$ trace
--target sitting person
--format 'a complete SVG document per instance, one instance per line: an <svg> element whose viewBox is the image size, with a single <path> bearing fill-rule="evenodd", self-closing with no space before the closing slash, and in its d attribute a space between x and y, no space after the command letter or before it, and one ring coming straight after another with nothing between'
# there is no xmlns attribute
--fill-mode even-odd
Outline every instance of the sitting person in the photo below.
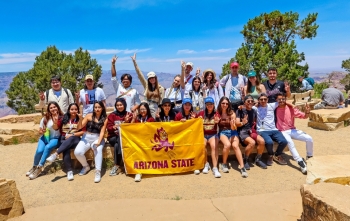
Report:
<svg viewBox="0 0 350 221"><path fill-rule="evenodd" d="M122 98L117 98L114 106L116 110L110 114L109 113L107 127L108 135L107 139L110 144L110 145L114 147L114 165L111 170L109 175L112 176L118 175L122 170L123 165L122 154L121 146L120 142L119 127L121 123L130 123L132 119L132 113L126 111L127 107L126 99Z"/></svg>
<svg viewBox="0 0 350 221"><path fill-rule="evenodd" d="M175 119L175 121L179 121L184 122L189 119L197 118L197 114L194 112L193 111L192 100L189 98L184 98L182 101L182 107L180 112L176 114Z"/></svg>
<svg viewBox="0 0 350 221"><path fill-rule="evenodd" d="M313 90L313 86L312 82L313 82L315 81L311 78L305 78L301 76L299 76L298 79L298 81L302 83L302 87L300 87L301 92L302 91Z"/></svg>
<svg viewBox="0 0 350 221"><path fill-rule="evenodd" d="M57 124L59 119L63 114L57 102L49 102L47 107L47 111L45 115L40 122L39 132L42 136L39 139L35 155L34 156L34 162L33 166L26 174L26 176L29 176L29 179L32 180L36 178L40 175L43 170L43 167L47 158L53 149L57 146L59 137L60 137L60 132Z"/></svg>
<svg viewBox="0 0 350 221"><path fill-rule="evenodd" d="M343 105L344 101L345 101L343 93L339 90L335 88L327 88L322 91L322 95L321 98L323 100L314 106L315 111L317 109L330 109L342 107L341 105Z"/></svg>
<svg viewBox="0 0 350 221"><path fill-rule="evenodd" d="M279 104L278 108L276 110L276 126L279 131L281 131L288 143L288 147L292 155L294 160L297 161L299 166L300 166L301 172L305 174L307 170L306 164L304 160L299 154L296 148L292 139L298 140L306 142L306 159L313 157L313 140L311 136L300 130L297 130L295 126L294 119L297 118L307 119L310 112L310 107L306 102L305 109L305 113L299 111L299 109L286 105L286 98L285 94L281 93L277 95L277 100Z"/></svg>
<svg viewBox="0 0 350 221"><path fill-rule="evenodd" d="M164 98L162 101L161 105L159 105L159 107L158 111L156 115L156 122L168 122L173 121L175 120L175 116L176 114L173 108L174 108L174 104L170 102L172 101L171 100L167 98ZM159 111L160 109L160 113Z"/></svg>
<svg viewBox="0 0 350 221"><path fill-rule="evenodd" d="M103 148L105 143L104 136L107 124L107 120L106 109L103 101L96 101L93 105L93 112L86 115L84 119L79 121L78 130L79 130L86 126L86 131L75 149L74 153L77 159L83 167L79 174L81 176L86 174L91 169L86 159L85 154L90 148L94 151L95 161L95 177L94 182L96 183L100 182L101 178L101 171L103 155Z"/></svg>
<svg viewBox="0 0 350 221"><path fill-rule="evenodd" d="M73 171L71 163L71 159L70 150L75 148L79 144L80 138L84 133L83 131L78 131L77 129L78 123L80 119L78 114L80 114L79 107L77 103L73 103L68 106L68 111L63 117L63 118L58 121L58 126L60 130L61 136L58 144L58 148L55 153L51 154L52 155L45 160L51 163L55 161L59 154L63 153L63 159L65 168L67 172L67 178L69 182L74 179Z"/></svg>
<svg viewBox="0 0 350 221"><path fill-rule="evenodd" d="M217 112L217 116L219 119L218 128L219 126L219 138L223 145L222 158L223 158L222 171L227 174L229 171L227 163L227 159L231 148L232 147L234 151L239 164L239 168L241 172L242 177L246 178L248 175L244 166L242 155L241 151L239 147L239 141L237 129L235 123L236 119L236 115L231 108L230 100L226 97L222 97L219 102L218 110Z"/></svg>
<svg viewBox="0 0 350 221"><path fill-rule="evenodd" d="M143 102L139 105L138 109L138 113L140 114L136 114L136 112L134 112L132 121L130 122L133 123L140 123L153 122L155 121L151 114L151 112L148 104L144 102ZM142 177L142 174L136 174L135 177L135 182L140 182Z"/></svg>

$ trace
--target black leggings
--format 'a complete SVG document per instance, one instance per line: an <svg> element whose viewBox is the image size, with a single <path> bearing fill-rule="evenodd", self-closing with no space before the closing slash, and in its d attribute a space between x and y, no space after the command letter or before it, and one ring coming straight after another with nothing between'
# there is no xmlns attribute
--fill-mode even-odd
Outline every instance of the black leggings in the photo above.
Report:
<svg viewBox="0 0 350 221"><path fill-rule="evenodd" d="M123 164L122 158L122 154L121 149L120 140L119 136L114 136L108 139L108 140L110 144L114 147L114 161L115 165L121 166L121 164Z"/></svg>
<svg viewBox="0 0 350 221"><path fill-rule="evenodd" d="M63 159L65 167L67 171L72 171L71 159L70 154L70 150L75 148L79 142L80 141L80 137L74 136L72 136L67 139L66 140L64 136L61 136L58 146L59 146L57 150L57 154L63 153Z"/></svg>

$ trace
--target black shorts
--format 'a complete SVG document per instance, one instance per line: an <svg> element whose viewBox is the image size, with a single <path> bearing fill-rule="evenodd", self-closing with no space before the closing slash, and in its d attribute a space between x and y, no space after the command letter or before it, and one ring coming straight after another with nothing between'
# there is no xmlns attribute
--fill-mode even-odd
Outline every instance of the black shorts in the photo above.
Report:
<svg viewBox="0 0 350 221"><path fill-rule="evenodd" d="M249 137L250 137L250 135L249 130L242 130L240 131L239 132L239 138L241 145L245 147L247 145L243 142Z"/></svg>

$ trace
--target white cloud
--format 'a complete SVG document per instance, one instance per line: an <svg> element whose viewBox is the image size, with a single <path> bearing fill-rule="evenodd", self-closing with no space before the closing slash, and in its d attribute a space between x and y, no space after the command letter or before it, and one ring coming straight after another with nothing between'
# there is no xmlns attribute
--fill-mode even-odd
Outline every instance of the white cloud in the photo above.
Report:
<svg viewBox="0 0 350 221"><path fill-rule="evenodd" d="M227 48L225 49L215 49L217 50L211 49L207 50L207 52L212 53L223 53L227 52L231 50L231 48Z"/></svg>
<svg viewBox="0 0 350 221"><path fill-rule="evenodd" d="M92 55L100 55L121 54L130 54L144 52L151 50L151 48L146 48L144 49L104 49L88 50L88 52ZM64 50L65 53L70 54L74 54L74 50Z"/></svg>
<svg viewBox="0 0 350 221"><path fill-rule="evenodd" d="M0 64L10 64L17 63L32 62L34 61L36 56L38 56L38 54L36 53L31 53L23 52L21 53L6 53L0 54Z"/></svg>
<svg viewBox="0 0 350 221"><path fill-rule="evenodd" d="M179 50L178 49L177 54L193 54L198 53L196 51L188 49L182 49L184 50Z"/></svg>

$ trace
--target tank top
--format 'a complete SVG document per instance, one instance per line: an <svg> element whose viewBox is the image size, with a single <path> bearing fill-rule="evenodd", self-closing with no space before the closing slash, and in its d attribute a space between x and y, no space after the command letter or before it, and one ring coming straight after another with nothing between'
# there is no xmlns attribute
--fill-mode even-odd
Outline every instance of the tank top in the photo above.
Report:
<svg viewBox="0 0 350 221"><path fill-rule="evenodd" d="M93 133L97 133L99 134L101 130L102 126L102 125L103 124L92 121L89 121L86 126L88 132Z"/></svg>
<svg viewBox="0 0 350 221"><path fill-rule="evenodd" d="M220 131L225 130L231 130L231 125L230 123L231 117L226 117L228 118L221 118L218 125L219 127L219 129Z"/></svg>
<svg viewBox="0 0 350 221"><path fill-rule="evenodd" d="M256 88L256 86L252 86L251 89L251 91L247 93L249 94L247 95L251 95L254 99L256 102L258 100L259 94Z"/></svg>

